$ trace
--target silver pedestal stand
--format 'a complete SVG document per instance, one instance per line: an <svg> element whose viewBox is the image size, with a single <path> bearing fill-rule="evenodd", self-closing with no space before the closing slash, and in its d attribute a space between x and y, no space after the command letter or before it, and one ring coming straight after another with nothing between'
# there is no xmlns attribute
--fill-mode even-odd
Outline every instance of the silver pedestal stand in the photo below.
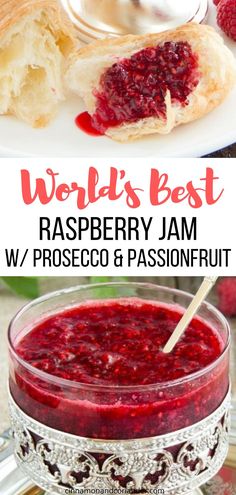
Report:
<svg viewBox="0 0 236 495"><path fill-rule="evenodd" d="M42 424L29 417L17 406L12 397L10 397L10 414L15 440L15 455L17 463L28 477L38 486L53 495L64 495L76 493L95 493L91 490L97 489L97 493L140 493L147 494L152 493L170 495L197 495L197 489L211 479L221 468L226 458L228 450L228 439L230 396L228 395L218 409L208 417L196 424L178 431L161 436L143 439L131 440L98 440L81 437L57 431Z"/></svg>

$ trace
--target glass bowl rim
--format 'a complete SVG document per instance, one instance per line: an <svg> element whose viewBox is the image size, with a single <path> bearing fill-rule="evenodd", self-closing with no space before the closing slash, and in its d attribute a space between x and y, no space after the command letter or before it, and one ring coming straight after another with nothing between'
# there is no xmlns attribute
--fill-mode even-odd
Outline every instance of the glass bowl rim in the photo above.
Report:
<svg viewBox="0 0 236 495"><path fill-rule="evenodd" d="M208 365L201 369L188 375L176 379L163 382L157 382L153 384L135 385L125 385L125 386L110 384L112 385L90 384L70 380L52 375L33 366L23 359L19 357L14 347L11 337L11 331L14 324L23 314L33 307L45 302L51 299L76 292L107 287L127 287L129 286L172 293L173 295L185 297L190 299L194 297L191 293L171 287L163 286L151 283L135 282L112 281L112 282L78 285L64 289L50 292L31 301L23 305L11 320L9 324L7 336L9 349L19 364L25 368L31 373L37 376L43 380L54 384L60 386L77 388L82 390L116 392L129 392L133 391L140 392L145 392L164 389L185 384L207 374L216 367L224 358L230 346L231 339L230 334L230 327L229 323L223 314L212 304L206 301L203 302L200 308L204 307L216 316L227 330L227 340L224 349L218 358ZM71 306L65 306L64 310L68 308ZM51 312L50 316L55 314ZM110 300L114 300L111 296ZM131 296L123 296L126 297L133 297Z"/></svg>

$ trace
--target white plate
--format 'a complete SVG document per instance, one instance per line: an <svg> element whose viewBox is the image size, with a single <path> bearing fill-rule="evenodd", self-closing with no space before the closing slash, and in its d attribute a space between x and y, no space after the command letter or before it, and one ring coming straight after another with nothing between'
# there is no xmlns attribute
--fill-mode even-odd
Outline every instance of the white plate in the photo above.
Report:
<svg viewBox="0 0 236 495"><path fill-rule="evenodd" d="M215 151L236 141L236 114L235 110L236 100L236 88L221 106L205 117L193 123L177 128L168 136L152 136L132 143L122 144L116 143L105 137L91 137L80 131L74 124L74 118L84 109L81 103L75 98L65 103L55 121L46 128L38 130L33 129L11 117L0 117L0 155L5 156L57 156L65 157L78 156L99 157L103 156L116 157L143 157L147 156L164 157L197 157ZM216 9L211 2L208 22L216 26L215 17ZM226 42L236 56L236 44L225 37Z"/></svg>

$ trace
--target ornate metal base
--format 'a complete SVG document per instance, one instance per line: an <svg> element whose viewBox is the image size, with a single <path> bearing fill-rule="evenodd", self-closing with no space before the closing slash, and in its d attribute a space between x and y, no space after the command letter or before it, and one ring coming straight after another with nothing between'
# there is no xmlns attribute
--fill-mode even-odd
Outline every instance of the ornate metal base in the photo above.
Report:
<svg viewBox="0 0 236 495"><path fill-rule="evenodd" d="M224 463L228 449L228 439L230 396L228 395L222 404L213 414L197 424L170 434L146 439L114 441L96 440L79 437L54 430L30 418L16 404L10 396L10 413L15 439L15 454L16 460L23 470L36 484L51 494L67 495L69 493L92 493L95 488L102 493L133 493L137 492L148 493L163 493L167 495L180 495L189 494L214 476Z"/></svg>
<svg viewBox="0 0 236 495"><path fill-rule="evenodd" d="M231 444L236 445L236 399L233 399L232 403L231 416L231 425L230 436L230 440Z"/></svg>
<svg viewBox="0 0 236 495"><path fill-rule="evenodd" d="M61 0L63 6L78 29L80 38L87 42L109 36L112 37L127 34L134 34L155 33L175 28L180 25L191 21L202 22L206 16L208 9L208 0L182 0L180 1L172 0L71 0Z"/></svg>

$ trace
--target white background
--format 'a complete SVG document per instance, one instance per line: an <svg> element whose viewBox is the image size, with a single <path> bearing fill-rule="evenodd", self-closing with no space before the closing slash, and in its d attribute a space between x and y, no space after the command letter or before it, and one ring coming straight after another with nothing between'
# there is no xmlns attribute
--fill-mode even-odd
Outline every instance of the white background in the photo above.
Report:
<svg viewBox="0 0 236 495"><path fill-rule="evenodd" d="M95 159L77 158L73 159L47 158L30 159L26 158L12 159L0 159L0 233L0 276L28 276L32 275L45 276L59 275L72 276L86 275L127 276L220 275L236 275L235 211L236 199L236 159L222 159L218 160L208 159L133 159ZM27 257L22 268L6 268L4 250L9 248L29 249L29 253L35 248L67 249L78 248L106 248L112 253L114 249L121 248L125 250L129 248L144 249L155 248L232 248L230 267L226 268L156 268L134 267L114 268L112 256L109 268L44 268L40 266L33 268L31 256ZM69 216L119 216L156 217L160 219L164 216L188 217L197 216L199 229L198 241L158 241L156 232L152 230L152 237L147 243L143 239L138 242L121 242L89 241L88 237L83 242L73 241L62 241L40 242L38 236L39 216L61 217L65 218ZM20 171L25 168L31 172L32 190L34 192L35 178L41 177L46 179L46 184L50 183L45 170L49 168L58 173L57 184L76 182L86 188L89 166L97 167L100 177L99 186L107 185L111 165L126 172L126 177L134 187L142 187L145 192L140 195L142 204L138 209L129 209L123 197L114 203L104 198L82 211L77 208L75 193L66 201L61 203L54 199L50 204L42 206L37 199L32 205L26 206L22 200ZM169 187L185 186L190 179L198 188L201 184L200 178L205 176L206 167L213 167L216 176L220 178L216 187L217 193L224 187L224 194L217 204L211 206L205 205L198 209L191 208L186 202L175 204L169 202L162 206L151 206L149 198L150 168L156 168L162 173L169 173Z"/></svg>

